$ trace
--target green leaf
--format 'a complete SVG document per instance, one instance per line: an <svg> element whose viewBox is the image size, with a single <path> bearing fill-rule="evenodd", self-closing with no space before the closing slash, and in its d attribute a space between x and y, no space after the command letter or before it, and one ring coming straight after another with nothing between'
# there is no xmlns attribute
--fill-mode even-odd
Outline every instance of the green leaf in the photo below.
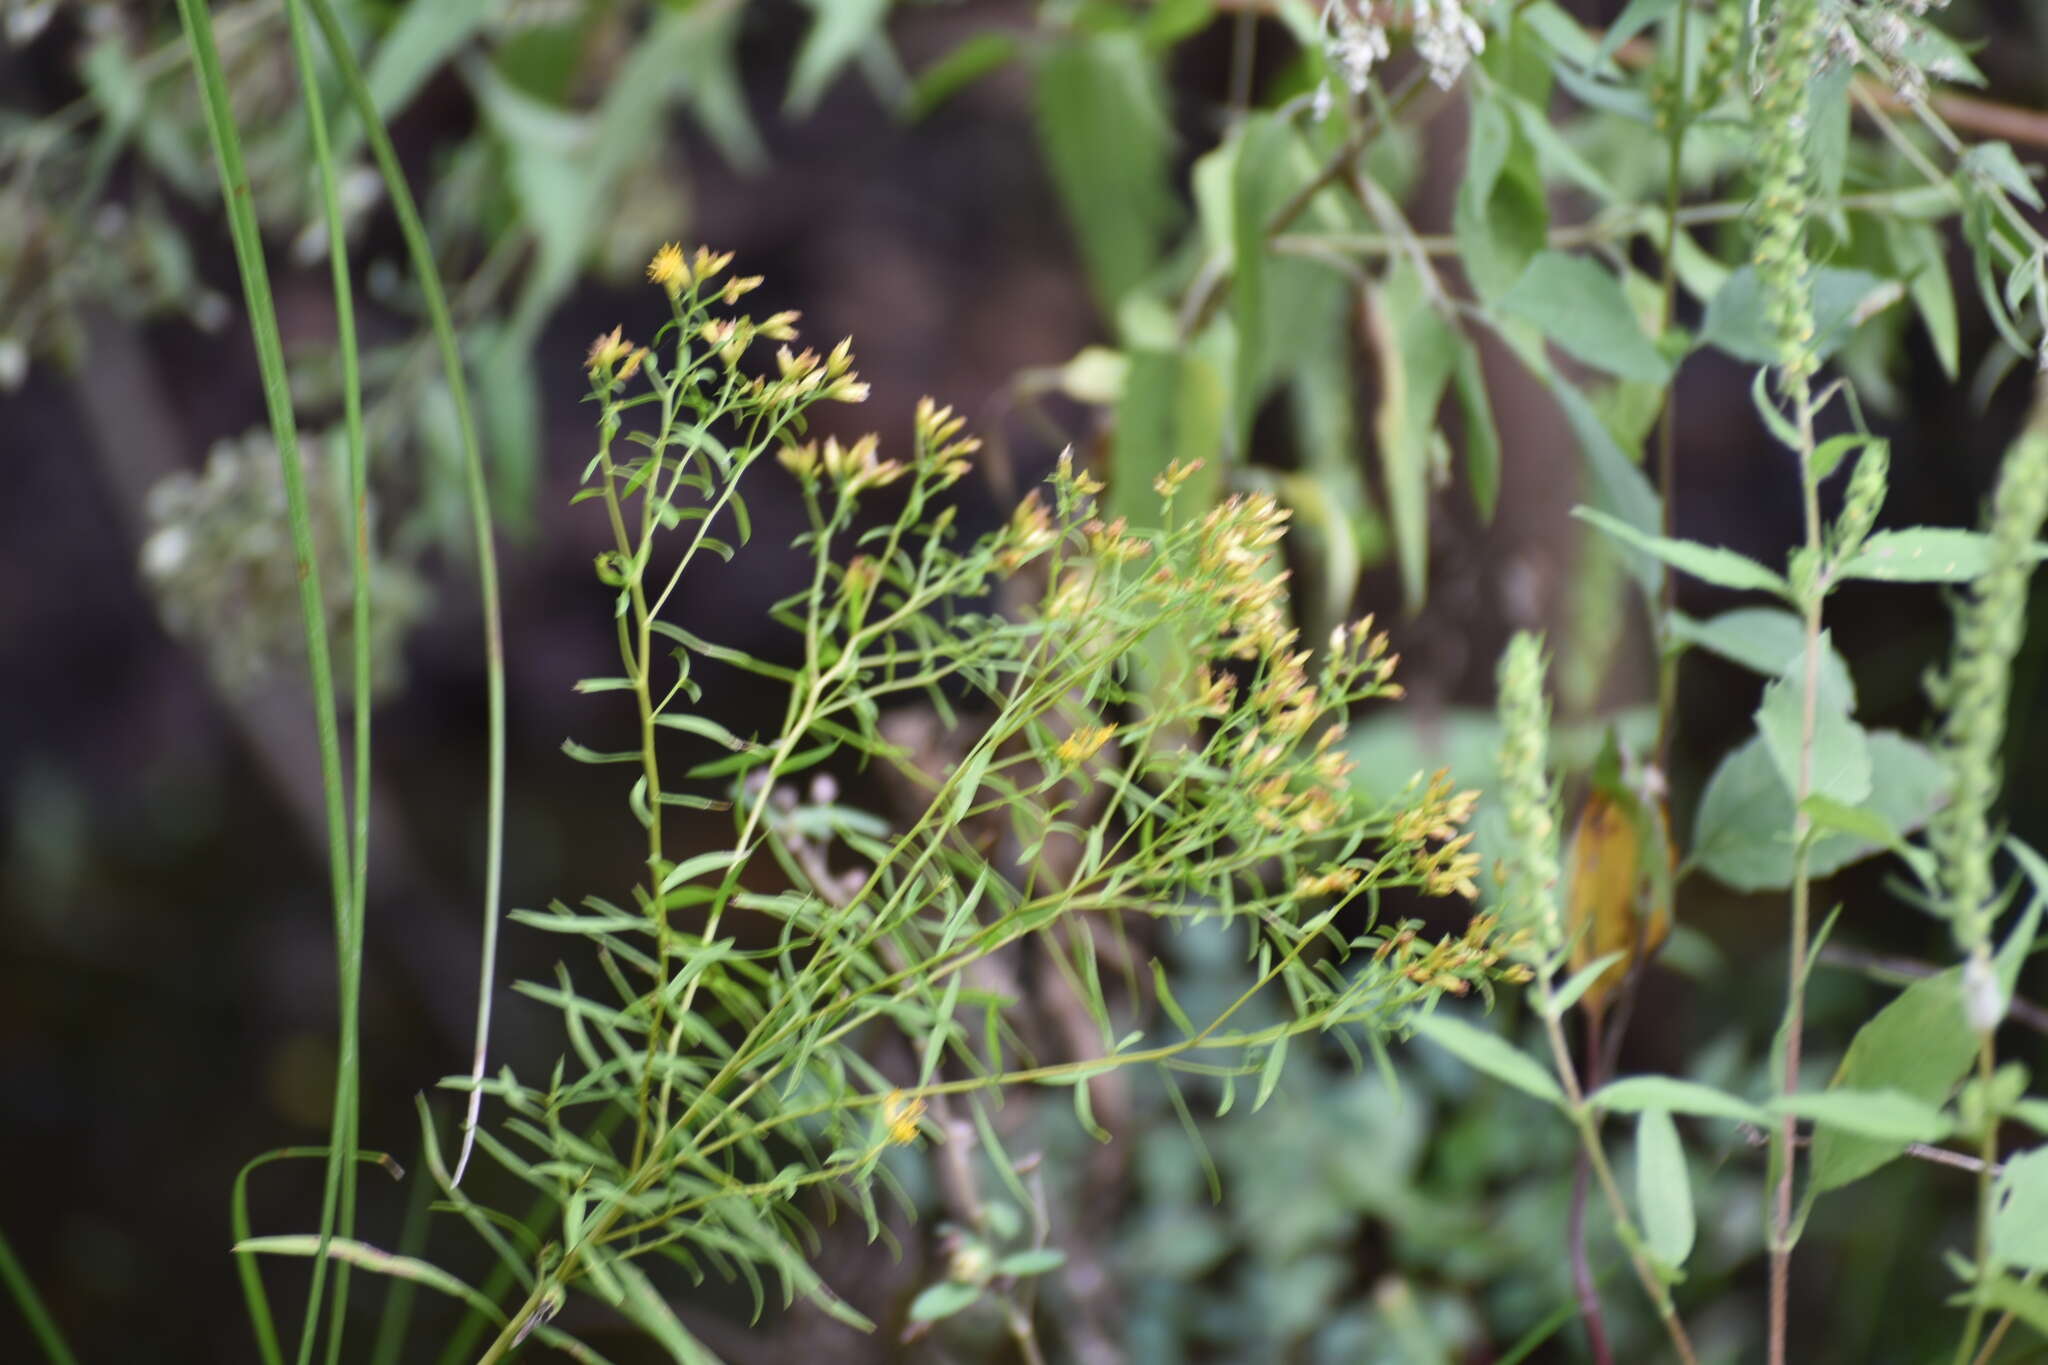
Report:
<svg viewBox="0 0 2048 1365"><path fill-rule="evenodd" d="M1704 581L1735 590L1761 590L1785 597L1791 591L1782 576L1733 550L1644 532L1613 516L1584 505L1573 509L1573 514L1623 543Z"/></svg>
<svg viewBox="0 0 2048 1365"><path fill-rule="evenodd" d="M2038 211L2045 206L2041 194L2028 171L2019 161L2010 144L2001 141L1975 143L1962 157L1962 166L1968 173L1988 179L2003 189L2015 199Z"/></svg>
<svg viewBox="0 0 2048 1365"><path fill-rule="evenodd" d="M1831 1130L1880 1142L1937 1143L1954 1132L1954 1123L1937 1107L1894 1088L1878 1089L1836 1089L1777 1097L1768 1106L1774 1114L1807 1119L1815 1123L1821 1134Z"/></svg>
<svg viewBox="0 0 2048 1365"><path fill-rule="evenodd" d="M1022 45L1016 33L984 31L972 35L917 76L905 112L905 118L911 122L921 121L970 85L1008 64L1020 52Z"/></svg>
<svg viewBox="0 0 2048 1365"><path fill-rule="evenodd" d="M830 84L864 46L881 35L891 0L804 0L815 15L795 58L785 103L786 111L800 118L811 113Z"/></svg>
<svg viewBox="0 0 2048 1365"><path fill-rule="evenodd" d="M1753 267L1744 267L1734 272L1709 303L1696 342L1758 365L1775 364L1779 349L1775 332L1769 322L1767 294ZM1863 320L1903 298L1903 286L1864 271L1823 267L1813 272L1813 299L1816 354L1823 360L1836 353Z"/></svg>
<svg viewBox="0 0 2048 1365"><path fill-rule="evenodd" d="M1374 423L1388 508L1407 605L1410 611L1418 610L1425 596L1429 530L1430 444L1437 427L1437 411L1457 364L1461 334L1442 317L1413 265L1404 258L1391 265L1383 288L1368 291L1368 323L1382 388Z"/></svg>
<svg viewBox="0 0 2048 1365"><path fill-rule="evenodd" d="M658 884L658 894L664 893L712 872L728 869L744 856L738 849L720 849L692 856L671 867Z"/></svg>
<svg viewBox="0 0 2048 1365"><path fill-rule="evenodd" d="M1857 554L1838 571L1841 578L1891 582L1954 583L1969 581L1981 575L1990 565L1990 538L1983 533L1958 529L1921 527L1872 534ZM2028 552L2035 564L2048 557L2048 545L2037 543Z"/></svg>
<svg viewBox="0 0 2048 1365"><path fill-rule="evenodd" d="M1675 1124L1666 1109L1643 1109L1637 1122L1637 1192L1646 1241L1652 1254L1662 1266L1673 1271L1683 1266L1693 1247L1697 1230L1687 1162Z"/></svg>
<svg viewBox="0 0 2048 1365"><path fill-rule="evenodd" d="M1725 612L1703 622L1680 613L1673 613L1670 630L1676 639L1705 649L1767 678L1776 679L1803 655L1805 627L1799 616L1789 611L1773 607L1746 607ZM1824 635L1822 655L1823 687L1832 694L1846 697L1852 712L1855 706L1855 689L1846 663Z"/></svg>
<svg viewBox="0 0 2048 1365"><path fill-rule="evenodd" d="M1212 330L1195 344L1176 352L1137 350L1129 352L1116 418L1104 514L1112 518L1121 516L1140 526L1155 523L1161 506L1152 482L1174 461L1204 463L1181 493L1185 506L1201 508L1212 504L1223 483L1223 451L1228 405L1220 332Z"/></svg>
<svg viewBox="0 0 2048 1365"><path fill-rule="evenodd" d="M1987 1306L2012 1315L2041 1335L2048 1336L2048 1293L2026 1282L1998 1274L1979 1283L1977 1292Z"/></svg>
<svg viewBox="0 0 2048 1365"><path fill-rule="evenodd" d="M1951 969L1911 984L1859 1028L1829 1086L1849 1091L1887 1090L1924 1104L1941 1104L1975 1061L1976 1040L1966 1021L1959 995L1960 969ZM1880 1168L1903 1153L1903 1142L1823 1127L1813 1139L1813 1189L1816 1194L1842 1187Z"/></svg>
<svg viewBox="0 0 2048 1365"><path fill-rule="evenodd" d="M932 1322L951 1316L973 1304L980 1298L982 1290L979 1286L948 1280L930 1286L917 1295L910 1305L908 1316L912 1322Z"/></svg>
<svg viewBox="0 0 2048 1365"><path fill-rule="evenodd" d="M1680 0L1629 0L1628 4L1607 29L1596 54L1596 65L1605 65L1628 39L1673 11Z"/></svg>
<svg viewBox="0 0 2048 1365"><path fill-rule="evenodd" d="M1475 1069L1535 1097L1562 1106L1565 1098L1552 1074L1533 1059L1496 1034L1446 1013L1431 1013L1413 1016L1408 1023L1413 1032L1438 1044Z"/></svg>
<svg viewBox="0 0 2048 1365"><path fill-rule="evenodd" d="M1274 1091L1282 1075L1288 1048L1289 1035L1283 1033L1268 1048L1260 1071L1258 1084L1252 1108L1255 1113L1263 1107Z"/></svg>
<svg viewBox="0 0 2048 1365"><path fill-rule="evenodd" d="M1079 244L1102 316L1116 319L1122 299L1156 266L1164 239L1178 213L1169 178L1172 139L1161 83L1140 37L1133 33L1079 34L1053 47L1042 59L1036 84L1035 117L1043 155Z"/></svg>
<svg viewBox="0 0 2048 1365"><path fill-rule="evenodd" d="M1253 114L1239 124L1230 153L1231 179L1231 301L1237 336L1236 369L1232 388L1234 449L1243 451L1248 444L1252 419L1262 395L1268 366L1267 222L1300 178L1289 162L1294 139L1290 127L1275 115Z"/></svg>
<svg viewBox="0 0 2048 1365"><path fill-rule="evenodd" d="M1478 349L1461 336L1453 384L1463 419L1467 476L1476 510L1483 521L1491 523L1497 509L1502 461L1502 443L1495 420Z"/></svg>
<svg viewBox="0 0 2048 1365"><path fill-rule="evenodd" d="M1759 1106L1704 1084L1679 1078L1660 1076L1635 1076L1611 1082L1593 1094L1589 1101L1593 1106L1615 1112L1641 1112L1656 1110L1712 1118L1728 1119L1760 1126L1769 1123L1769 1113Z"/></svg>
<svg viewBox="0 0 2048 1365"><path fill-rule="evenodd" d="M1626 950L1616 950L1602 955L1575 971L1569 979L1551 995L1545 1010L1547 1017L1562 1018L1586 991L1613 965L1627 956Z"/></svg>
<svg viewBox="0 0 2048 1365"><path fill-rule="evenodd" d="M995 1275L1021 1278L1045 1274L1058 1269L1066 1263L1066 1253L1056 1248L1040 1248L1021 1251L1004 1256L995 1263L994 1270Z"/></svg>
<svg viewBox="0 0 2048 1365"><path fill-rule="evenodd" d="M1498 303L1502 312L1531 321L1565 352L1584 363L1622 377L1661 384L1670 379L1672 365L1645 334L1618 281L1608 270L1586 257L1547 250L1532 259L1521 277Z"/></svg>
<svg viewBox="0 0 2048 1365"><path fill-rule="evenodd" d="M1148 44L1156 48L1166 48L1201 31L1208 25L1214 15L1214 0L1155 0L1142 22L1141 29Z"/></svg>
<svg viewBox="0 0 2048 1365"><path fill-rule="evenodd" d="M1508 108L1485 87L1473 88L1465 167L1453 209L1453 231L1462 265L1480 299L1495 305L1521 279L1531 260L1544 249L1548 228L1548 204L1534 150L1518 130Z"/></svg>
<svg viewBox="0 0 2048 1365"><path fill-rule="evenodd" d="M1793 849L1790 836L1793 814L1792 798L1762 737L1757 735L1724 757L1708 783L1696 816L1690 860L1731 888L1741 891L1782 890L1790 885ZM1932 813L1946 785L1946 770L1928 748L1890 731L1870 731L1865 735L1873 776L1868 806L1902 834L1919 828ZM1882 850L1880 846L1837 830L1816 837L1808 853L1808 871L1821 878Z"/></svg>
<svg viewBox="0 0 2048 1365"><path fill-rule="evenodd" d="M492 0L412 0L384 35L366 68L365 80L377 109L388 118L408 103L431 75L493 16L496 7Z"/></svg>
<svg viewBox="0 0 2048 1365"><path fill-rule="evenodd" d="M1998 1264L2028 1271L2048 1271L2048 1147L2037 1147L2027 1152L2006 1158L1996 1185L1991 1227L1993 1256Z"/></svg>
<svg viewBox="0 0 2048 1365"><path fill-rule="evenodd" d="M1808 790L1852 807L1871 795L1872 769L1866 732L1849 717L1851 698L1829 688L1825 671L1818 671L1810 750L1806 746L1804 660L1795 660L1779 679L1766 688L1755 720L1788 793L1797 793L1803 752L1810 753Z"/></svg>

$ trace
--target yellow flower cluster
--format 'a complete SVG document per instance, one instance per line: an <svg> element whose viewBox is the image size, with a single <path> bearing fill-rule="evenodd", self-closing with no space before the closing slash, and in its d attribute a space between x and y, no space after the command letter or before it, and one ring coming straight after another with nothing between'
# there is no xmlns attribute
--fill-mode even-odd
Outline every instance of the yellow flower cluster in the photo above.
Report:
<svg viewBox="0 0 2048 1365"><path fill-rule="evenodd" d="M894 482L909 470L900 461L879 459L878 454L879 437L872 432L846 446L835 437L826 437L822 444L816 440L783 446L777 453L777 461L806 481L814 481L821 475L850 496L872 487L880 487Z"/></svg>
<svg viewBox="0 0 2048 1365"><path fill-rule="evenodd" d="M1117 726L1111 725L1084 725L1079 727L1058 745L1057 752L1059 758L1070 763L1082 763L1094 757L1114 734Z"/></svg>
<svg viewBox="0 0 2048 1365"><path fill-rule="evenodd" d="M919 399L914 418L914 457L920 468L936 474L942 487L964 476L971 469L966 457L979 450L982 444L978 438L959 436L966 418L954 415L952 408L938 406L930 396Z"/></svg>
<svg viewBox="0 0 2048 1365"><path fill-rule="evenodd" d="M927 1109L924 1099L911 1097L899 1090L892 1090L883 1098L882 1115L888 1141L895 1145L908 1145L916 1139L920 1131L920 1122Z"/></svg>
<svg viewBox="0 0 2048 1365"><path fill-rule="evenodd" d="M1500 922L1495 915L1474 916L1460 936L1447 936L1432 946L1420 941L1417 922L1405 922L1383 939L1373 955L1375 962L1389 962L1407 978L1420 985L1458 995L1466 994L1474 982L1494 978L1521 984L1533 979L1533 970L1519 961L1501 965L1519 946L1520 933L1495 938Z"/></svg>
<svg viewBox="0 0 2048 1365"><path fill-rule="evenodd" d="M1426 894L1438 896L1459 895L1469 900L1477 898L1477 879L1481 870L1479 856L1469 848L1474 835L1459 829L1470 817L1479 797L1478 791L1455 792L1446 770L1434 774L1420 799L1396 816L1390 837L1396 842L1417 848L1415 867L1422 875ZM1430 840L1441 841L1435 849L1428 846Z"/></svg>

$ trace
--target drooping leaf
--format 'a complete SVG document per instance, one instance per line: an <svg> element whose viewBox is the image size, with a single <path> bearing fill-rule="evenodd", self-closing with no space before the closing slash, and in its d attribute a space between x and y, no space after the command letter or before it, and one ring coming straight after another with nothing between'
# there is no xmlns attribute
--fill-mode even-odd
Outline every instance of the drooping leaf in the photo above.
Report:
<svg viewBox="0 0 2048 1365"><path fill-rule="evenodd" d="M1034 110L1039 140L1068 219L1076 235L1098 306L1106 318L1116 319L1122 299L1153 269L1177 212L1169 181L1171 138L1160 81L1142 41L1136 33L1078 34L1055 45L1042 59L1037 75Z"/></svg>
<svg viewBox="0 0 2048 1365"><path fill-rule="evenodd" d="M1460 1018L1442 1013L1430 1013L1413 1016L1408 1023L1416 1034L1438 1044L1472 1067L1521 1091L1554 1104L1563 1104L1564 1096L1552 1074L1539 1063L1495 1033L1480 1028Z"/></svg>
<svg viewBox="0 0 2048 1365"><path fill-rule="evenodd" d="M1850 718L1852 698L1831 688L1826 670L1817 670L1813 723L1809 737L1806 725L1804 659L1795 659L1778 679L1768 686L1756 714L1756 723L1788 792L1799 793L1802 767L1807 771L1806 793L1816 793L1853 807L1871 794L1872 770L1866 732Z"/></svg>
<svg viewBox="0 0 2048 1365"><path fill-rule="evenodd" d="M1780 1096L1767 1105L1776 1114L1811 1120L1822 1133L1832 1128L1844 1134L1884 1142L1937 1143L1953 1133L1954 1123L1934 1104L1924 1102L1895 1088L1860 1090L1837 1089Z"/></svg>
<svg viewBox="0 0 2048 1365"><path fill-rule="evenodd" d="M1366 293L1366 315L1380 382L1380 402L1375 417L1375 431L1392 529L1408 608L1418 610L1425 594L1429 536L1430 440L1436 430L1437 411L1457 365L1461 335L1442 316L1415 268L1404 259L1390 268L1384 287Z"/></svg>
<svg viewBox="0 0 2048 1365"><path fill-rule="evenodd" d="M1995 1190L1992 1223L1992 1251L2001 1267L2032 1271L2048 1271L2048 1147L2039 1147L2005 1159Z"/></svg>
<svg viewBox="0 0 2048 1365"><path fill-rule="evenodd" d="M1574 514L1628 546L1634 548L1704 581L1729 589L1765 591L1784 597L1790 590L1782 576L1733 550L1644 532L1605 512L1583 506L1574 509Z"/></svg>
<svg viewBox="0 0 2048 1365"><path fill-rule="evenodd" d="M1582 256L1547 250L1531 260L1520 279L1498 302L1502 312L1531 322L1568 354L1588 365L1622 377L1661 384L1669 381L1672 365L1645 333L1618 280L1596 262Z"/></svg>
<svg viewBox="0 0 2048 1365"><path fill-rule="evenodd" d="M1704 649L1767 678L1776 679L1803 655L1805 627L1799 616L1779 607L1745 607L1726 612L1704 621L1674 612L1671 625L1675 638ZM1825 636L1822 643L1823 685L1831 695L1846 697L1850 711L1854 711L1856 694L1847 665Z"/></svg>
<svg viewBox="0 0 2048 1365"><path fill-rule="evenodd" d="M1764 740L1757 735L1724 757L1701 798L1688 859L1733 889L1744 891L1782 890L1791 884L1793 803ZM1944 789L1946 770L1926 747L1890 731L1869 731L1865 737L1873 776L1868 805L1902 835L1920 827L1931 815ZM1833 830L1815 838L1808 855L1809 874L1818 878L1881 851L1879 845Z"/></svg>
<svg viewBox="0 0 2048 1365"><path fill-rule="evenodd" d="M1692 1251L1697 1230L1688 1168L1679 1135L1668 1110L1652 1108L1641 1111L1637 1125L1637 1195L1648 1248L1662 1266L1673 1271L1681 1268Z"/></svg>
<svg viewBox="0 0 2048 1365"><path fill-rule="evenodd" d="M1941 1104L1970 1068L1976 1054L1976 1040L1965 1019L1959 993L1960 969L1951 969L1911 984L1859 1028L1829 1085L1854 1091L1891 1090L1927 1104ZM1842 1187L1880 1168L1903 1153L1902 1141L1880 1139L1823 1126L1813 1141L1813 1187L1816 1194Z"/></svg>
<svg viewBox="0 0 2048 1365"><path fill-rule="evenodd" d="M1758 1125L1768 1123L1768 1113L1761 1107L1709 1086L1680 1078L1657 1076L1634 1076L1611 1082L1591 1096L1589 1102L1597 1107L1616 1112L1642 1112L1653 1109L1704 1117L1726 1119Z"/></svg>
<svg viewBox="0 0 2048 1365"><path fill-rule="evenodd" d="M1967 582L1981 575L1989 564L1990 538L1981 532L1947 528L1919 527L1873 533L1860 550L1838 573L1844 578L1891 582L1950 583ZM2035 544L2028 553L2035 563L2048 559L2048 545Z"/></svg>
<svg viewBox="0 0 2048 1365"><path fill-rule="evenodd" d="M793 116L802 117L812 112L830 84L863 47L879 35L888 12L890 0L804 0L815 15L800 46L791 73L785 107Z"/></svg>

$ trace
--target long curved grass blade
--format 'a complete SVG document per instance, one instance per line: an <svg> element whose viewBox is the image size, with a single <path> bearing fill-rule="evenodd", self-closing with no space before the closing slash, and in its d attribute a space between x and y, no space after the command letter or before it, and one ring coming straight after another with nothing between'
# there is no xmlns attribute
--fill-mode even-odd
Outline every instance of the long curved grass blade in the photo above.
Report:
<svg viewBox="0 0 2048 1365"><path fill-rule="evenodd" d="M0 1232L0 1279L20 1310L36 1342L52 1365L77 1365L77 1360L12 1251L3 1232Z"/></svg>
<svg viewBox="0 0 2048 1365"><path fill-rule="evenodd" d="M287 5L291 40L316 163L328 247L344 395L346 463L354 534L349 537L352 609L351 654L353 770L349 924L337 947L340 958L340 1039L334 1110L349 1126L349 1147L359 1139L360 1029L359 987L366 920L371 769L371 662L370 545L367 502L367 459L363 430L361 379L344 216L318 70L301 2L292 0ZM349 1263L337 1263L326 1358L329 1365L339 1365L346 1313ZM337 1232L344 1237L353 1235L355 1202L354 1165L342 1168Z"/></svg>
<svg viewBox="0 0 2048 1365"><path fill-rule="evenodd" d="M320 757L342 992L336 1107L332 1119L319 1234L324 1241L334 1232L343 1203L352 1205L357 1055L354 1046L354 1004L359 995L360 941L356 931L343 772L323 594L304 486L304 475L283 349L239 137L205 0L178 0L181 23L195 62L208 131L219 168L221 185L261 374L267 411L281 467L297 573ZM325 1285L325 1256L315 1260L298 1360L309 1362Z"/></svg>
<svg viewBox="0 0 2048 1365"><path fill-rule="evenodd" d="M237 1254L237 1267L248 1313L257 1341L260 1356L267 1365L281 1365L281 1350L268 1300L252 1255ZM249 1176L259 1167L284 1159L325 1159L330 1149L323 1146L300 1146L277 1149L249 1160L239 1171L231 1189L230 1223L232 1235L237 1243L248 1240L252 1232L247 1205L247 1187ZM358 1151L356 1155L358 1161L377 1163L387 1168L396 1180L403 1177L403 1170L387 1153Z"/></svg>
<svg viewBox="0 0 2048 1365"><path fill-rule="evenodd" d="M304 0L319 26L329 54L360 118L405 238L445 372L462 445L466 488L475 540L486 653L488 745L485 917L471 1081L482 1082L490 1027L502 876L505 746L505 701L502 617L492 523L476 426L460 349L432 250L413 198L362 71L329 0ZM453 1178L459 1184L472 1152L482 1090L472 1089L465 1117L462 1143Z"/></svg>

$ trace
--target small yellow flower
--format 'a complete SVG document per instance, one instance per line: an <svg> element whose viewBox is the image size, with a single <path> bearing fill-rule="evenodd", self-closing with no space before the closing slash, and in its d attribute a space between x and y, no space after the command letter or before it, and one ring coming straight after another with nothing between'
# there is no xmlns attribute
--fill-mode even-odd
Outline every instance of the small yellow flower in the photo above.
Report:
<svg viewBox="0 0 2048 1365"><path fill-rule="evenodd" d="M926 1111L926 1104L922 1099L909 1097L899 1090L892 1090L883 1099L882 1114L889 1142L896 1145L909 1145L919 1136L920 1120Z"/></svg>
<svg viewBox="0 0 2048 1365"><path fill-rule="evenodd" d="M1095 756L1114 734L1116 729L1114 725L1098 726L1081 726L1060 743L1056 752L1061 759L1070 763L1085 762Z"/></svg>
<svg viewBox="0 0 2048 1365"><path fill-rule="evenodd" d="M646 273L649 280L662 286L672 298L677 297L691 281L691 273L679 244L673 242L662 245L649 264Z"/></svg>
<svg viewBox="0 0 2048 1365"><path fill-rule="evenodd" d="M632 344L622 339L622 327L614 327L610 332L599 336L591 343L586 356L585 368L590 371L607 370L632 351Z"/></svg>

